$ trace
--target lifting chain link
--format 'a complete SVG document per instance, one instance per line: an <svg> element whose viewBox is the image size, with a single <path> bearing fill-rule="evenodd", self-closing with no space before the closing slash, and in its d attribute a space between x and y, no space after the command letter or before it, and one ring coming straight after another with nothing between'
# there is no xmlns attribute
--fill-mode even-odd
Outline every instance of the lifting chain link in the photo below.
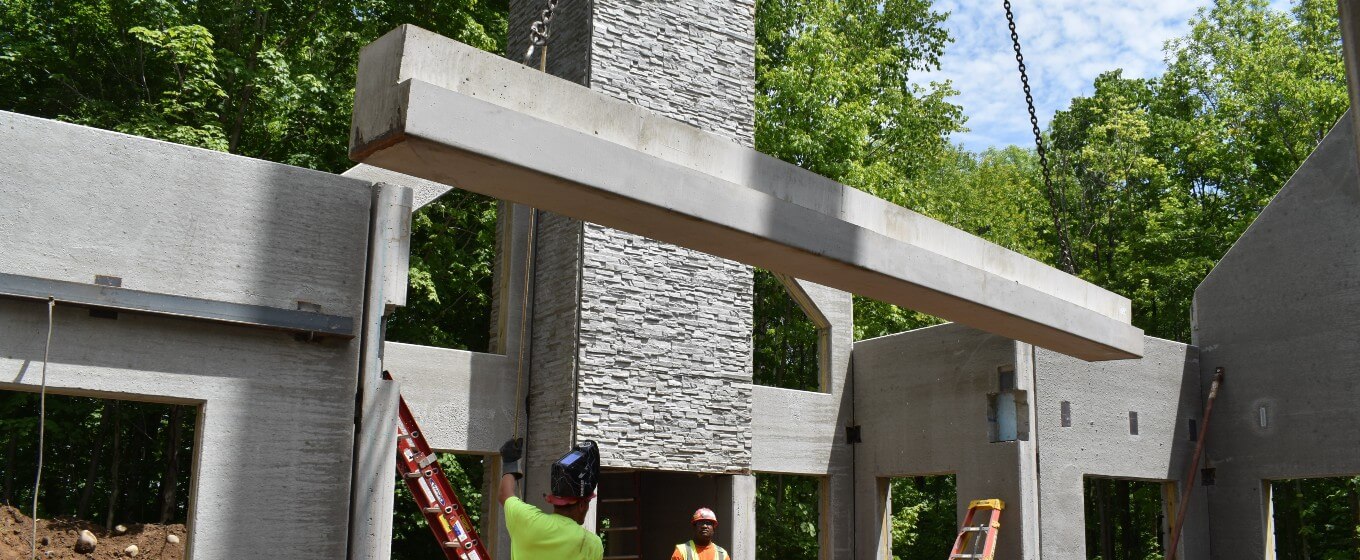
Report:
<svg viewBox="0 0 1360 560"><path fill-rule="evenodd" d="M1003 4L1024 93L1038 157L1040 162L1042 176L1049 201L1052 217L1059 239L1061 265L1069 274L1075 274L1075 268L1064 226L1059 215L1059 200L1054 189L1034 103L1020 44L1010 0L1003 0Z"/></svg>
<svg viewBox="0 0 1360 560"><path fill-rule="evenodd" d="M547 0L546 6L540 14L540 19L531 23L529 29L529 40L530 44L525 54L524 65L531 65L533 56L536 49L546 47L549 35L549 27L554 15L559 0ZM547 71L544 67L546 60L540 60L540 70Z"/></svg>

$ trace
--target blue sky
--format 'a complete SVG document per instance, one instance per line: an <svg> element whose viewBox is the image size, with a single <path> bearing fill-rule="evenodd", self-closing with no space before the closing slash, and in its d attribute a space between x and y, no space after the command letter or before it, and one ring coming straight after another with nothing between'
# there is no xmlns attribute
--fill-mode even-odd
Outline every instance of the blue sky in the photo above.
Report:
<svg viewBox="0 0 1360 560"><path fill-rule="evenodd" d="M1122 68L1126 77L1153 77L1164 71L1164 42L1188 33L1190 20L1198 8L1212 3L1208 0L1016 0L1012 3L1041 127L1045 127L1055 110L1065 108L1073 97L1091 94L1094 77L1105 71ZM946 23L955 41L946 48L941 70L922 77L925 81L949 79L960 94L952 100L963 107L970 131L954 135L952 140L973 151L1013 144L1032 146L1033 141L1001 0L936 0L936 10L952 12ZM1289 0L1271 0L1273 8L1288 9Z"/></svg>

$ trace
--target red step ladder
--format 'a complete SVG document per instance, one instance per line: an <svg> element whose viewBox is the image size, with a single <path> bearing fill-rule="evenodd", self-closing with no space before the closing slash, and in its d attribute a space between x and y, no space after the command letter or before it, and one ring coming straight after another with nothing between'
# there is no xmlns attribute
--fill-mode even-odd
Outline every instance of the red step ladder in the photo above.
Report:
<svg viewBox="0 0 1360 560"><path fill-rule="evenodd" d="M1000 524L999 519L1005 504L999 499L988 499L984 500L975 500L971 502L962 527L949 556L949 560L962 559L993 560ZM974 521L975 514L979 509L990 512L985 520Z"/></svg>
<svg viewBox="0 0 1360 560"><path fill-rule="evenodd" d="M431 449L422 434L404 399L399 398L399 417L397 425L397 473L406 483L448 560L491 560L475 527L437 461L437 456ZM384 371L384 379L391 379L391 375Z"/></svg>

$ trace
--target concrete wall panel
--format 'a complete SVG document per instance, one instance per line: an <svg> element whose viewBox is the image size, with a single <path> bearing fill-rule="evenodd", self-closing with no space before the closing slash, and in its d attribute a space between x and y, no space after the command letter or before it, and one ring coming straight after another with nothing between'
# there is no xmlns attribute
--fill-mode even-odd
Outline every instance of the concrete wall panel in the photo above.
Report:
<svg viewBox="0 0 1360 560"><path fill-rule="evenodd" d="M515 405L516 375L513 361L505 356L397 343L387 343L385 347L384 366L401 385L401 392L432 448L444 451L494 455L511 435ZM522 389L527 389L527 374Z"/></svg>
<svg viewBox="0 0 1360 560"><path fill-rule="evenodd" d="M256 558L275 557L331 559L344 558L348 518L358 346L356 341L299 342L290 334L188 320L123 314L116 320L92 318L86 310L57 307L47 386L55 393L200 405L200 413L190 502L188 552L195 558ZM0 389L34 391L38 389L46 326L46 304L0 300Z"/></svg>
<svg viewBox="0 0 1360 560"><path fill-rule="evenodd" d="M998 391L999 368L1016 368L1019 355L1016 342L953 323L855 343L854 353L855 418L862 431L863 442L855 446L856 525L856 559L877 560L887 557L885 524L888 477L952 473L956 475L960 523L970 500L1000 497L1007 504L997 558L1036 558L1038 545L1037 513L1032 505L1036 489L1033 474L1033 441L990 442L987 395ZM1017 389L1033 392L1021 375L1017 375Z"/></svg>
<svg viewBox="0 0 1360 560"><path fill-rule="evenodd" d="M1196 290L1194 337L1201 352L1201 375L1206 383L1216 367L1226 368L1225 381L1214 410L1208 442L1211 465L1217 469L1217 484L1209 490L1213 559L1268 558L1266 501L1263 480L1360 474L1360 408L1360 384L1355 383L1360 366L1360 249L1360 203L1353 119L1344 116Z"/></svg>
<svg viewBox="0 0 1360 560"><path fill-rule="evenodd" d="M1196 347L1149 337L1145 343L1145 355L1142 359L1089 363L1041 349L1035 350L1037 425L1041 482L1042 552L1045 560L1081 560L1096 552L1085 550L1084 479L1087 475L1154 481L1183 481L1195 445L1191 422L1198 426L1202 413L1198 353ZM1208 559L1207 512L1202 486L1197 489L1188 512L1180 559ZM1071 427L1062 427L1062 402L1069 403ZM1137 412L1138 435L1131 435L1130 412Z"/></svg>
<svg viewBox="0 0 1360 560"><path fill-rule="evenodd" d="M320 306L321 313L354 317L357 333L364 277L371 192L369 183L304 169L0 111L0 201L0 236L7 250L0 251L0 271L91 284L96 274L122 277L124 288L296 310L300 301Z"/></svg>

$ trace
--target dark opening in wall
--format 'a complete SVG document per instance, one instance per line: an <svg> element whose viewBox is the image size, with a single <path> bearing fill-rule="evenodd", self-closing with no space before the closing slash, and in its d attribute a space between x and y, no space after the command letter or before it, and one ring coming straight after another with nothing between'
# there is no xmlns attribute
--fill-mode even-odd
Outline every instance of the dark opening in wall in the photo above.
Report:
<svg viewBox="0 0 1360 560"><path fill-rule="evenodd" d="M904 560L946 558L958 534L958 503L955 474L940 475L894 478L890 480L891 542L892 557Z"/></svg>
<svg viewBox="0 0 1360 560"><path fill-rule="evenodd" d="M452 190L413 213L408 296L406 306L397 309L387 323L386 340L390 341L483 352L489 351L493 307L492 288L496 251L497 201L490 197L458 189Z"/></svg>
<svg viewBox="0 0 1360 560"><path fill-rule="evenodd" d="M756 545L756 560L817 560L819 556L822 507L822 477L779 474L757 474Z"/></svg>
<svg viewBox="0 0 1360 560"><path fill-rule="evenodd" d="M798 301L791 293L787 281L763 269L755 269L752 342L753 346L754 383L762 385L808 391L825 390L823 361L828 325L819 323L820 314L805 308L811 304Z"/></svg>
<svg viewBox="0 0 1360 560"><path fill-rule="evenodd" d="M1167 492L1174 492L1174 484L1168 482L1089 477L1084 481L1086 538L1086 558L1104 560L1145 560L1162 558L1168 530L1166 503Z"/></svg>
<svg viewBox="0 0 1360 560"><path fill-rule="evenodd" d="M393 540L391 552L391 560L422 560L444 557L440 544L436 540L404 481L398 479L396 483L396 493L393 504ZM481 521L485 505L484 459L481 455L438 453L438 461L450 483L482 538L483 542L491 540Z"/></svg>
<svg viewBox="0 0 1360 560"><path fill-rule="evenodd" d="M1272 504L1272 520L1277 560L1320 560L1360 558L1360 477L1322 478L1279 480L1268 482Z"/></svg>
<svg viewBox="0 0 1360 560"><path fill-rule="evenodd" d="M119 550L133 543L146 552L161 551L168 545L164 535L175 534L180 557L187 540L184 524L188 517L198 407L190 406L58 395L48 392L46 399L43 469L38 502L38 517L47 521L59 516L97 524L92 530L103 542L116 543ZM36 476L39 420L39 394L0 390L0 505L13 507L25 518L32 513L33 485ZM68 523L48 534L40 521L39 539L46 537L58 544L73 531ZM130 528L126 534L111 538L106 531L120 525ZM26 555L30 538L26 527L20 538ZM135 540L145 534L147 542Z"/></svg>

